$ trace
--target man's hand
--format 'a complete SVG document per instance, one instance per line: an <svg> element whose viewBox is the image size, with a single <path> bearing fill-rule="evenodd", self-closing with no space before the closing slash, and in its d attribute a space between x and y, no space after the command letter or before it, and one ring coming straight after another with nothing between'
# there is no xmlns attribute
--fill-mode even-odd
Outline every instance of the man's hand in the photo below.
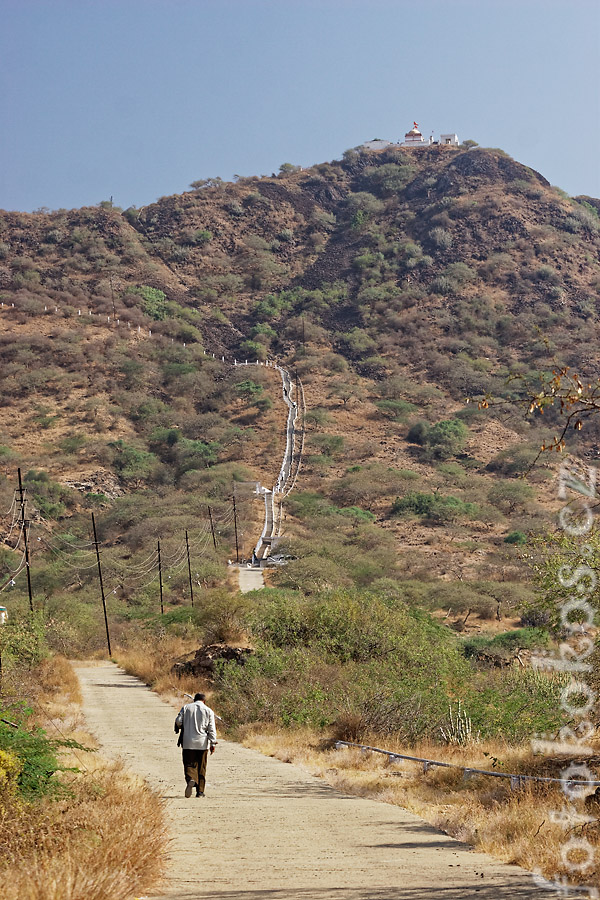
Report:
<svg viewBox="0 0 600 900"><path fill-rule="evenodd" d="M212 755L215 751L215 745L211 745L210 750L210 754Z"/></svg>

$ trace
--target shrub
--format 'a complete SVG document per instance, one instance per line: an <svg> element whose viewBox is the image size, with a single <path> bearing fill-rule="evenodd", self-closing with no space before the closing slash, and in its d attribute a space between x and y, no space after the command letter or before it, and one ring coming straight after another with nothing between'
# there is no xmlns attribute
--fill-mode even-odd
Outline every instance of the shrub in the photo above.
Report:
<svg viewBox="0 0 600 900"><path fill-rule="evenodd" d="M397 497L393 503L391 513L395 515L410 513L429 519L434 522L440 524L450 523L462 518L473 518L477 512L477 508L474 504L466 502L452 496L444 496L419 492L410 492L402 498Z"/></svg>
<svg viewBox="0 0 600 900"><path fill-rule="evenodd" d="M23 721L19 728L14 729L0 721L0 751L9 761L12 770L11 777L16 779L20 791L26 798L31 799L54 793L60 789L59 783L52 778L61 769L57 756L57 748L60 743L48 739L45 732L38 727L26 731L23 725L31 710L27 708L21 713Z"/></svg>
<svg viewBox="0 0 600 900"><path fill-rule="evenodd" d="M366 186L382 196L389 196L402 190L415 173L414 167L409 164L404 164L389 163L379 166L374 166L366 168L363 176Z"/></svg>
<svg viewBox="0 0 600 900"><path fill-rule="evenodd" d="M364 329L356 327L349 332L340 335L339 338L348 353L354 356L363 356L373 351L376 347L376 343Z"/></svg>
<svg viewBox="0 0 600 900"><path fill-rule="evenodd" d="M523 545L527 543L527 536L523 532L519 531L513 531L504 538L504 542L510 544Z"/></svg>
<svg viewBox="0 0 600 900"><path fill-rule="evenodd" d="M359 211L368 215L375 214L383 210L384 206L381 200L380 200L371 193L367 192L358 192L349 194L347 200L347 207L353 214Z"/></svg>
<svg viewBox="0 0 600 900"><path fill-rule="evenodd" d="M432 426L425 422L418 422L409 430L407 438L410 442L417 443L428 448L434 457L440 459L447 459L457 454L462 450L469 432L467 426L457 418L450 420L443 420Z"/></svg>
<svg viewBox="0 0 600 900"><path fill-rule="evenodd" d="M250 379L246 379L238 384L236 389L239 394L249 399L259 397L263 392L263 387Z"/></svg>
<svg viewBox="0 0 600 900"><path fill-rule="evenodd" d="M509 477L517 477L526 474L531 467L538 456L538 451L532 448L524 446L511 447L501 452L489 462L486 468L491 471L498 472Z"/></svg>
<svg viewBox="0 0 600 900"><path fill-rule="evenodd" d="M487 497L490 503L495 506L507 515L511 515L518 510L522 510L527 501L533 496L533 489L523 481L517 482L502 482L497 484L489 490Z"/></svg>
<svg viewBox="0 0 600 900"><path fill-rule="evenodd" d="M122 478L127 481L135 481L147 479L156 463L156 456L152 453L147 452L127 444L121 439L108 444L114 451L113 463L114 467Z"/></svg>
<svg viewBox="0 0 600 900"><path fill-rule="evenodd" d="M445 250L450 248L453 242L453 239L451 233L440 227L434 227L429 233L429 238L434 247L441 250Z"/></svg>
<svg viewBox="0 0 600 900"><path fill-rule="evenodd" d="M375 404L380 411L389 417L401 422L406 420L405 419L410 415L417 411L418 407L408 401L402 400L397 400L388 399L377 401Z"/></svg>
<svg viewBox="0 0 600 900"><path fill-rule="evenodd" d="M159 321L167 318L169 313L164 291L147 286L131 287L127 289L126 294L138 294L143 300L142 307L144 312L152 318Z"/></svg>
<svg viewBox="0 0 600 900"><path fill-rule="evenodd" d="M25 474L24 479L31 493L34 505L38 508L42 515L51 518L60 518L66 511L66 504L73 499L73 491L51 480L47 472L43 470L30 470Z"/></svg>

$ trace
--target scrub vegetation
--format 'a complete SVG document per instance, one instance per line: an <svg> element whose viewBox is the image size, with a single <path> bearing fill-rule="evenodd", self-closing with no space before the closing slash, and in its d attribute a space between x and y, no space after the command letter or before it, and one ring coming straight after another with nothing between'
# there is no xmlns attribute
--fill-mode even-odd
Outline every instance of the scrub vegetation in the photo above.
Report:
<svg viewBox="0 0 600 900"><path fill-rule="evenodd" d="M522 747L532 733L560 729L560 677L532 671L531 654L553 648L562 635L552 602L555 573L578 552L554 534L557 509L553 456L538 453L562 428L559 404L523 406L523 399L563 366L593 382L598 368L597 296L600 284L598 200L568 197L530 169L497 150L433 147L422 150L347 151L341 159L304 170L287 163L272 177L196 180L188 191L124 213L106 206L30 214L0 212L0 510L0 586L10 623L0 628L4 666L36 668L46 653L80 658L105 652L105 633L90 523L97 522L113 648L122 664L162 691L182 692L192 683L177 680L171 665L203 643L228 642L253 649L246 664L218 663L210 686L215 704L237 734L258 726L291 741L293 733L372 740L448 753L449 704L461 703L477 748L503 747L506 759L536 769ZM265 592L241 597L228 561L236 555L231 495L237 492L240 556L247 558L260 531L261 506L245 483L275 484L282 458L285 411L278 372L258 364L276 358L303 381L307 404L304 460L298 484L285 506L285 529ZM73 801L52 792L70 776L53 768L68 750L40 732L39 711L33 701L20 708L17 731L30 750L2 730L4 784L19 782L20 803L72 809ZM14 491L19 467L27 495L34 615L30 611ZM592 415L566 435L566 451L592 460L600 433L600 418ZM513 815L519 803L492 791L487 807ZM446 782L432 775L419 800L423 808ZM158 540L165 570L161 613L157 566ZM0 698L10 720L14 698L4 682ZM193 608L184 542L186 530L190 544ZM453 756L470 760L466 747L452 747ZM470 786L485 807L485 790Z"/></svg>

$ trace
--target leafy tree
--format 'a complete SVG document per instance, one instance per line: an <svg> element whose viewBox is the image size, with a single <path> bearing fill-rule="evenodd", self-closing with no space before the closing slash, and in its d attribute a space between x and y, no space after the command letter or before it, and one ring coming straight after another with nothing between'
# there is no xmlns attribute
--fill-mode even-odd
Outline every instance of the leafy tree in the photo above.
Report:
<svg viewBox="0 0 600 900"><path fill-rule="evenodd" d="M156 457L153 453L149 453L127 444L122 439L109 443L109 446L115 450L113 465L122 478L127 481L138 481L146 479L149 476L156 461Z"/></svg>
<svg viewBox="0 0 600 900"><path fill-rule="evenodd" d="M362 400L363 394L361 387L357 384L352 384L339 380L334 380L331 385L330 391L327 397L340 399L345 407L351 399Z"/></svg>
<svg viewBox="0 0 600 900"><path fill-rule="evenodd" d="M371 193L367 192L356 192L348 195L347 201L347 206L351 213L355 213L360 210L367 215L375 214L383 210L385 204Z"/></svg>
<svg viewBox="0 0 600 900"><path fill-rule="evenodd" d="M425 422L417 422L409 431L407 437L409 441L419 444L428 448L434 457L440 459L447 459L458 454L463 448L469 432L467 426L457 418L450 420L443 420L432 426Z"/></svg>
<svg viewBox="0 0 600 900"><path fill-rule="evenodd" d="M239 394L249 399L259 397L263 392L263 387L250 379L248 379L239 383L236 389Z"/></svg>
<svg viewBox="0 0 600 900"><path fill-rule="evenodd" d="M204 188L216 187L220 187L224 184L223 179L218 176L216 177L196 180L190 184L190 187L195 190L200 190Z"/></svg>
<svg viewBox="0 0 600 900"><path fill-rule="evenodd" d="M364 177L368 187L383 196L389 196L402 190L415 173L414 167L408 164L401 165L396 163L388 163L380 166L369 167L365 170Z"/></svg>
<svg viewBox="0 0 600 900"><path fill-rule="evenodd" d="M522 481L516 482L510 481L508 482L500 482L490 489L487 495L489 502L508 515L512 515L518 510L522 510L525 505L533 496L533 490L531 486Z"/></svg>
<svg viewBox="0 0 600 900"><path fill-rule="evenodd" d="M166 300L166 295L162 290L156 289L146 285L146 286L128 288L126 294L136 294L142 297L143 302L142 307L145 313L152 318L159 321L166 319L169 314L168 306Z"/></svg>
<svg viewBox="0 0 600 900"><path fill-rule="evenodd" d="M465 502L453 496L444 496L419 492L410 492L403 497L397 497L392 506L392 515L411 513L421 516L439 524L451 523L461 518L473 518L477 512L475 504Z"/></svg>

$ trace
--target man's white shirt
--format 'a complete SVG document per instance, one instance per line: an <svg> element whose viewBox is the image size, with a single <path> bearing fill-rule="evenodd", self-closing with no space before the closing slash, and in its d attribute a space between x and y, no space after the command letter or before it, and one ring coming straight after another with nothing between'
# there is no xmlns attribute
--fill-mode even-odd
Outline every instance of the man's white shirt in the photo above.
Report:
<svg viewBox="0 0 600 900"><path fill-rule="evenodd" d="M183 727L183 749L205 750L211 745L217 742L214 712L202 701L196 701L183 706L176 718L176 723L179 728Z"/></svg>

